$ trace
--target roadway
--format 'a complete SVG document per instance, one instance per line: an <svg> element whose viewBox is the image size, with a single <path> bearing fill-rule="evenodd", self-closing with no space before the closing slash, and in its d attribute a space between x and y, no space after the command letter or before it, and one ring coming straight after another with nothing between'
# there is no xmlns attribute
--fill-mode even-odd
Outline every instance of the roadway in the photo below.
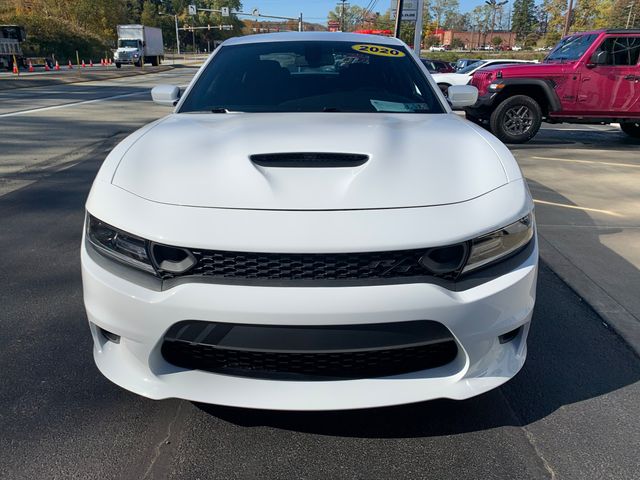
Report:
<svg viewBox="0 0 640 480"><path fill-rule="evenodd" d="M538 299L529 344L529 357L523 371L506 386L462 403L444 400L399 407L351 412L311 413L263 412L201 405L177 400L153 401L128 393L103 378L93 364L90 337L83 308L79 264L79 247L86 195L104 156L124 135L170 111L150 102L149 87L157 83L186 84L196 70L184 68L125 79L0 91L0 259L0 286L0 372L0 478L132 478L309 478L566 479L636 479L639 471L640 361L631 347L579 296L543 262L539 276ZM631 227L635 218L622 201L638 202L634 189L619 189L616 205L600 205L602 195L585 199L586 187L575 184L575 170L553 172L542 170L562 163L563 168L609 167L550 160L538 161L534 157L578 159L575 150L589 152L595 139L605 154L594 158L611 163L634 163L633 149L617 133L598 126L565 134L545 129L533 145L513 149L528 176L538 202L537 219L548 242L567 254L569 247L548 232L587 230L611 219L584 208L613 211L629 221L613 228ZM615 253L633 267L633 255L620 248ZM590 173L592 183L602 185L604 175L598 170ZM621 175L638 174L631 167ZM621 274L638 274L628 267Z"/></svg>

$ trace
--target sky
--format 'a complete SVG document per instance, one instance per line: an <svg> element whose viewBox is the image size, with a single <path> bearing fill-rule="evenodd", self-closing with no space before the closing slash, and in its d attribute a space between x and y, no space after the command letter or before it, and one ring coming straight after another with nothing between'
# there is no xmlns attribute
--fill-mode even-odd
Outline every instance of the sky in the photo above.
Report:
<svg viewBox="0 0 640 480"><path fill-rule="evenodd" d="M297 17L302 12L305 21L313 23L326 23L327 15L329 11L334 9L337 4L337 0L242 0L243 7L243 11L250 12L256 7L262 15L280 15L290 17ZM461 12L469 11L476 6L484 3L484 0L459 0ZM376 5L372 11L384 12L390 7L391 0L377 0ZM369 0L348 0L350 4L359 5L365 7L369 4Z"/></svg>

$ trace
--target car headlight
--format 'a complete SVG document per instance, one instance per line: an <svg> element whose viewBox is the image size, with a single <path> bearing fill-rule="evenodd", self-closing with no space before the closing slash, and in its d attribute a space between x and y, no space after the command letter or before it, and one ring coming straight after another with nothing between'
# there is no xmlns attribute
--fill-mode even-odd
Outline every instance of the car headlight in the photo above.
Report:
<svg viewBox="0 0 640 480"><path fill-rule="evenodd" d="M493 232L476 238L471 241L470 252L466 263L461 272L464 273L474 270L495 262L514 253L529 243L534 234L534 219L533 212L515 222Z"/></svg>
<svg viewBox="0 0 640 480"><path fill-rule="evenodd" d="M151 262L148 249L147 241L139 237L129 234L107 224L90 215L88 215L86 234L91 245L99 252L118 261L148 272L155 274L156 272Z"/></svg>
<svg viewBox="0 0 640 480"><path fill-rule="evenodd" d="M110 225L90 215L87 215L86 235L89 242L98 252L112 259L155 275L162 277L184 273L191 269L196 263L195 257L186 249L158 244L128 233Z"/></svg>

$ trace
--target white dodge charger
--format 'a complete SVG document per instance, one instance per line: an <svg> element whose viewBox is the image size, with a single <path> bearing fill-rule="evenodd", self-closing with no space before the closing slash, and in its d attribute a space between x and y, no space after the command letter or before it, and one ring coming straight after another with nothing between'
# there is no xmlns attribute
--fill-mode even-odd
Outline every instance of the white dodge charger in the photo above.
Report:
<svg viewBox="0 0 640 480"><path fill-rule="evenodd" d="M130 135L107 155L88 197L81 255L85 305L94 342L94 360L105 377L127 389L155 400L172 397L224 405L269 409L310 410L350 409L408 403L438 398L464 399L493 389L515 376L525 361L527 336L535 299L538 254L532 200L522 174L508 149L489 133L456 115L416 56L399 40L376 36L324 33L282 33L229 39L210 57L181 96L179 88L162 84L151 92L155 101L175 106L174 112ZM451 87L448 100L457 107L474 103L478 93L472 86Z"/></svg>

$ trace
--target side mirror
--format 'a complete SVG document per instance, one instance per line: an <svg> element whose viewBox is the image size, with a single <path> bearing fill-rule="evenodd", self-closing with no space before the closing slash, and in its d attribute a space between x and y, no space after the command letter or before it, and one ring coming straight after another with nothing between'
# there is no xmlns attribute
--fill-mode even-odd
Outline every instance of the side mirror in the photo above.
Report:
<svg viewBox="0 0 640 480"><path fill-rule="evenodd" d="M607 64L608 62L609 53L605 51L599 51L595 53L594 53L591 58L589 64L588 62L587 67L593 68L594 67Z"/></svg>
<svg viewBox="0 0 640 480"><path fill-rule="evenodd" d="M458 109L475 104L478 98L478 90L476 87L469 85L453 85L448 88L448 99L453 109Z"/></svg>
<svg viewBox="0 0 640 480"><path fill-rule="evenodd" d="M154 102L162 105L171 106L175 106L180 97L180 91L179 87L173 85L161 84L163 85L158 85L152 88L151 92L152 98Z"/></svg>

